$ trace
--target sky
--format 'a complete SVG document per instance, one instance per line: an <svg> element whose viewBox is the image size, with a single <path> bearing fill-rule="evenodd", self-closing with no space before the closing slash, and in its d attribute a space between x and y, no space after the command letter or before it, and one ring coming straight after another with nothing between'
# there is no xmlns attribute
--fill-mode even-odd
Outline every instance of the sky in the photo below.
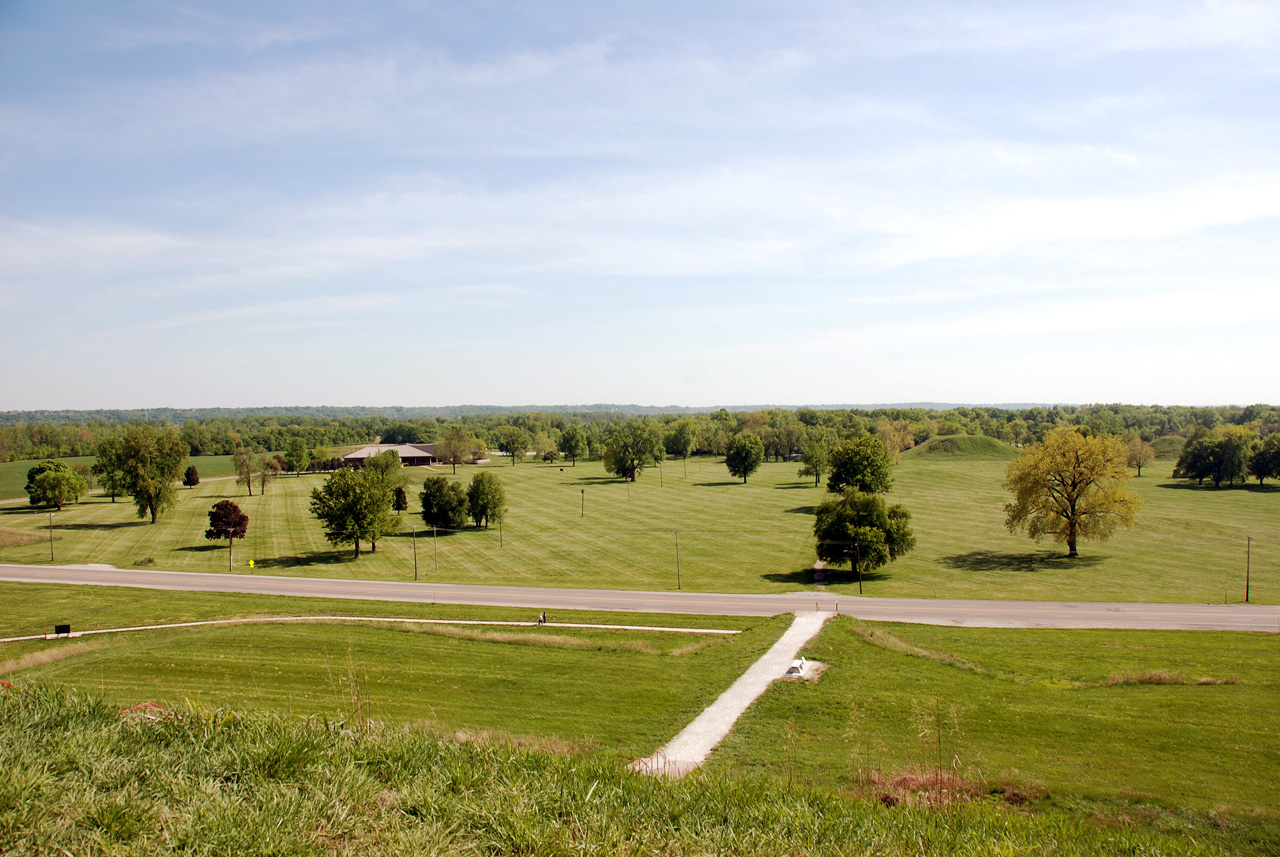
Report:
<svg viewBox="0 0 1280 857"><path fill-rule="evenodd" d="M1113 402L1190 405L1280 403L1280 10L1275 0L1048 2L492 2L0 1L0 410L299 405L805 404L895 402Z"/></svg>

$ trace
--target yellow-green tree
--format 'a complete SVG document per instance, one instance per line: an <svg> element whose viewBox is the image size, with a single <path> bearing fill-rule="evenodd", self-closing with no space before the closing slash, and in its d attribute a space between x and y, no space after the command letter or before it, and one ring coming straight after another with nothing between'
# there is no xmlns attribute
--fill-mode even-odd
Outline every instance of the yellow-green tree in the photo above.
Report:
<svg viewBox="0 0 1280 857"><path fill-rule="evenodd" d="M1005 505L1006 525L1012 532L1025 528L1029 536L1038 541L1046 536L1067 545L1069 558L1078 556L1077 544L1080 539L1106 540L1118 524L1132 529L1136 513L1142 506L1142 499L1124 488L1129 476L1127 447L1119 438L1090 436L1073 428L1060 428L1046 435L1043 442L1027 447L1019 458L1008 464L1005 487L1014 494L1014 501Z"/></svg>

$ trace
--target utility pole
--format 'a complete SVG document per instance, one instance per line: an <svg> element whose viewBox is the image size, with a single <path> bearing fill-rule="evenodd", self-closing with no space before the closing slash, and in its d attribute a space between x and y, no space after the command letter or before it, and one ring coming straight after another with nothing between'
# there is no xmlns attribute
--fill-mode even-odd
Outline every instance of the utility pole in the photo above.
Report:
<svg viewBox="0 0 1280 857"><path fill-rule="evenodd" d="M411 525L413 549L414 565L414 580L418 581L418 561L416 547L416 525Z"/></svg>
<svg viewBox="0 0 1280 857"><path fill-rule="evenodd" d="M678 537L678 529L674 530L675 538L677 573L677 589L681 590L681 574L680 557Z"/></svg>
<svg viewBox="0 0 1280 857"><path fill-rule="evenodd" d="M581 489L581 512L580 517L585 519L585 489Z"/></svg>
<svg viewBox="0 0 1280 857"><path fill-rule="evenodd" d="M54 556L53 529L52 531L52 512L49 512L49 535L50 555L51 563L55 561Z"/></svg>
<svg viewBox="0 0 1280 857"><path fill-rule="evenodd" d="M438 576L438 558L437 535L437 529L434 523L432 527L433 539L433 549L434 567L436 575Z"/></svg>
<svg viewBox="0 0 1280 857"><path fill-rule="evenodd" d="M1250 596L1250 573L1251 551L1251 536L1247 536L1246 569L1246 583L1245 602L1249 604Z"/></svg>
<svg viewBox="0 0 1280 857"><path fill-rule="evenodd" d="M863 595L863 585L860 561L860 543L855 543L856 555L856 563L858 574L859 594Z"/></svg>

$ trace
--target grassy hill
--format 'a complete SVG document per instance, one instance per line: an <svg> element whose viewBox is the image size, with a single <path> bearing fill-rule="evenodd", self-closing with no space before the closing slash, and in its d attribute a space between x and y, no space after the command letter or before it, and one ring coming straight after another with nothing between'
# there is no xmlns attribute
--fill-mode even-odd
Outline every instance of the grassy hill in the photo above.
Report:
<svg viewBox="0 0 1280 857"><path fill-rule="evenodd" d="M354 720L340 722L202 707L127 712L81 693L24 686L0 692L0 852L79 854L439 854L606 855L631 854L813 855L1030 854L1209 854L1238 852L1230 839L1192 841L1180 833L1006 806L998 795L957 801L942 811L925 805L892 805L768 779L742 779L696 774L674 783L629 773L613 759L555 753L498 740L462 740L421 729L388 729Z"/></svg>
<svg viewBox="0 0 1280 857"><path fill-rule="evenodd" d="M954 460L982 460L1007 461L1018 457L1020 450L1009 444L986 436L954 435L933 438L903 453L903 459L918 457L938 457Z"/></svg>

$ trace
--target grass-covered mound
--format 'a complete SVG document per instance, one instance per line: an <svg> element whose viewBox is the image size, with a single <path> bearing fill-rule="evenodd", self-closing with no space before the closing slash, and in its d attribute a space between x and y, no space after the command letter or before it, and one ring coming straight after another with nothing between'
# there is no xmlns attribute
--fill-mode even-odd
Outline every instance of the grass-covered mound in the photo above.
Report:
<svg viewBox="0 0 1280 857"><path fill-rule="evenodd" d="M936 809L905 804L894 807L760 779L738 781L696 774L676 783L628 773L619 760L559 754L497 741L468 741L417 732L222 710L190 709L178 712L144 708L123 713L100 700L35 686L0 693L0 854L98 854L524 854L529 855L714 854L1198 854L1220 852L1139 827L1109 827L1057 814L1031 814L983 799Z"/></svg>
<svg viewBox="0 0 1280 857"><path fill-rule="evenodd" d="M1157 460L1163 460L1176 461L1180 456L1186 441L1184 437L1173 435L1157 438L1153 443Z"/></svg>
<svg viewBox="0 0 1280 857"><path fill-rule="evenodd" d="M904 457L913 456L941 457L951 459L990 460L1010 460L1019 456L1020 451L1011 445L996 439L984 436L955 435L932 438L904 453Z"/></svg>

